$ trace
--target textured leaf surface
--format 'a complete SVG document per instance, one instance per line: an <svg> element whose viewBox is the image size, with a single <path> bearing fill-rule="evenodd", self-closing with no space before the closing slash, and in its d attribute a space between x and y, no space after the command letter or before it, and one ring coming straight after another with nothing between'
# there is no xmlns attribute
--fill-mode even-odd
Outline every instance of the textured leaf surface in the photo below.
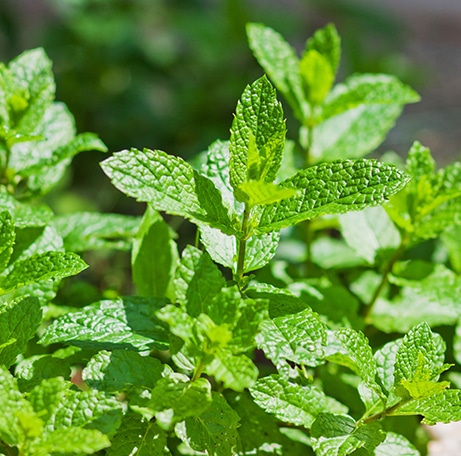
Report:
<svg viewBox="0 0 461 456"><path fill-rule="evenodd" d="M10 195L6 193L0 193L0 205L4 210L8 210L13 216L14 224L17 228L31 227L44 226L53 219L53 212L46 206L32 206L20 202Z"/></svg>
<svg viewBox="0 0 461 456"><path fill-rule="evenodd" d="M23 260L15 262L13 267L9 274L0 281L0 285L3 292L9 291L31 283L44 281L61 279L73 275L77 274L89 266L77 255L69 252L55 252L51 251L40 254L36 254Z"/></svg>
<svg viewBox="0 0 461 456"><path fill-rule="evenodd" d="M127 391L133 388L153 388L158 380L162 377L163 365L158 359L149 357L142 356L133 351L119 350L112 351L102 351L92 357L82 372L82 377L85 383L91 388L109 392L118 392Z"/></svg>
<svg viewBox="0 0 461 456"><path fill-rule="evenodd" d="M128 413L123 420L119 430L112 440L110 448L105 451L108 456L125 456L129 455L144 456L166 456L171 454L167 447L167 434L156 424L143 419L140 415L133 413Z"/></svg>
<svg viewBox="0 0 461 456"><path fill-rule="evenodd" d="M375 456L420 456L420 452L404 437L402 435L391 432L387 432L385 440L375 448Z"/></svg>
<svg viewBox="0 0 461 456"><path fill-rule="evenodd" d="M13 251L13 247L15 239L15 236L13 220L10 213L8 211L0 212L0 272L2 272L7 266Z"/></svg>
<svg viewBox="0 0 461 456"><path fill-rule="evenodd" d="M379 205L403 187L407 180L406 175L391 165L384 164L373 160L342 160L331 163L326 163L299 171L295 176L282 182L280 186L299 189L299 196L268 205L263 208L256 232L261 233L280 229L314 217L330 213L342 213L354 210L361 210L368 206Z"/></svg>
<svg viewBox="0 0 461 456"><path fill-rule="evenodd" d="M40 344L50 344L58 342L64 342L87 348L106 349L123 348L141 351L156 348L162 350L168 349L169 337L165 324L157 318L156 313L168 302L158 298L125 297L113 300L104 300L90 305L79 311L68 314L54 321L45 331L40 340Z"/></svg>
<svg viewBox="0 0 461 456"><path fill-rule="evenodd" d="M114 214L106 214L85 212L57 216L54 220L54 224L61 236L63 237L66 250L76 252L82 252L87 250L106 249L128 249L131 245L130 241L138 229L140 222L140 218L138 217Z"/></svg>
<svg viewBox="0 0 461 456"><path fill-rule="evenodd" d="M139 295L146 296L169 296L168 292L179 258L177 247L173 238L174 234L160 215L149 208L145 212L140 228L134 239L131 259L133 279Z"/></svg>
<svg viewBox="0 0 461 456"><path fill-rule="evenodd" d="M211 406L200 415L196 417L191 417L176 425L175 430L179 438L191 448L197 451L206 451L209 456L226 456L232 454L236 454L238 434L236 429L239 425L239 417L220 393L213 392Z"/></svg>
<svg viewBox="0 0 461 456"><path fill-rule="evenodd" d="M257 181L251 181L243 182L238 188L238 192L236 192L239 196L240 201L247 203L251 206L261 205L265 205L295 196L297 193L296 189L281 187L275 184L269 182Z"/></svg>
<svg viewBox="0 0 461 456"><path fill-rule="evenodd" d="M235 190L239 189L241 184L252 180L257 181L270 182L274 180L281 163L283 152L286 129L281 104L277 101L275 90L265 76L246 87L236 108L236 112L232 126L229 148L230 154L230 183ZM236 196L241 200L237 191Z"/></svg>
<svg viewBox="0 0 461 456"><path fill-rule="evenodd" d="M212 402L211 389L210 383L205 378L200 378L193 382L187 377L181 374L174 373L167 377L160 379L152 391L152 397L148 404L149 408L156 412L157 423L164 429L170 429L176 423L181 421L190 416L198 416L208 408Z"/></svg>
<svg viewBox="0 0 461 456"><path fill-rule="evenodd" d="M17 356L25 352L27 343L34 335L40 324L42 316L41 306L37 298L26 296L17 299L0 308L0 365L10 367L15 361Z"/></svg>
<svg viewBox="0 0 461 456"><path fill-rule="evenodd" d="M299 60L294 49L288 44L280 34L272 29L261 24L253 23L247 24L247 33L250 47L258 61L278 89L286 98L294 111L299 120L304 118L304 109L305 102L299 70Z"/></svg>
<svg viewBox="0 0 461 456"><path fill-rule="evenodd" d="M347 408L334 399L327 396L319 389L313 386L303 386L291 383L279 376L275 375L270 376L259 379L254 387L250 388L250 392L256 404L257 404L268 413L275 415L279 420L299 426L310 427L318 415L323 412L328 411L335 413L347 413Z"/></svg>
<svg viewBox="0 0 461 456"><path fill-rule="evenodd" d="M328 58L316 50L314 49L308 49L302 57L299 68L301 77L304 83L307 88L308 98L311 104L315 106L320 104L328 94L333 84L335 75L334 71Z"/></svg>
<svg viewBox="0 0 461 456"><path fill-rule="evenodd" d="M385 435L378 423L373 423L356 427L356 423L354 419L347 415L335 415L328 413L322 413L314 423L311 430L313 448L318 456L341 456L350 454L361 447L367 452L364 454L373 454L375 449L385 439Z"/></svg>
<svg viewBox="0 0 461 456"><path fill-rule="evenodd" d="M278 367L282 366L287 360L300 365L315 366L323 364L324 353L327 337L326 328L317 315L308 308L298 313L281 316L273 319L264 321L261 325L260 332L257 337L258 347L264 351L265 355Z"/></svg>

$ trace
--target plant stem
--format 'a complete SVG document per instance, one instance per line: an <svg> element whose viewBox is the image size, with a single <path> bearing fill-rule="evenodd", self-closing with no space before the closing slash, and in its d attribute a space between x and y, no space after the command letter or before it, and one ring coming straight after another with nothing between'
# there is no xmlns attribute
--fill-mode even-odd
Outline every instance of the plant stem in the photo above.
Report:
<svg viewBox="0 0 461 456"><path fill-rule="evenodd" d="M243 280L245 259L246 249L246 244L248 237L248 226L250 215L251 208L247 203L245 206L242 222L242 235L238 243L238 254L236 274L235 280L240 288Z"/></svg>
<svg viewBox="0 0 461 456"><path fill-rule="evenodd" d="M197 380L201 375L205 367L205 364L202 359L199 359L199 361L194 371L194 373L191 380L193 382Z"/></svg>
<svg viewBox="0 0 461 456"><path fill-rule="evenodd" d="M400 245L394 253L383 271L381 280L378 286L375 290L369 303L365 310L364 315L365 319L370 315L376 302L384 289L388 282L389 275L392 271L395 264L401 257L407 247L409 240L409 236L405 233L402 238Z"/></svg>
<svg viewBox="0 0 461 456"><path fill-rule="evenodd" d="M380 420L386 416L393 415L393 413L408 402L408 400L406 401L403 400L401 401L385 410L360 420L363 424L368 424Z"/></svg>

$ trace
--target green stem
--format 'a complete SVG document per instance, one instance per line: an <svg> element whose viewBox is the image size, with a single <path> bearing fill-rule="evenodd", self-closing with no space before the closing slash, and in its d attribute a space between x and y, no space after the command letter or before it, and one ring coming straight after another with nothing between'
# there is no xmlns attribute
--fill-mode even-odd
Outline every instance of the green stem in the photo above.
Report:
<svg viewBox="0 0 461 456"><path fill-rule="evenodd" d="M402 400L396 404L380 412L363 419L359 420L364 424L368 424L373 422L378 421L387 416L393 415L399 408L406 404L410 400Z"/></svg>
<svg viewBox="0 0 461 456"><path fill-rule="evenodd" d="M242 222L242 235L238 243L238 254L236 274L235 280L240 288L243 280L246 249L246 243L248 239L249 235L248 231L248 227L250 216L251 207L247 203L245 206Z"/></svg>
<svg viewBox="0 0 461 456"><path fill-rule="evenodd" d="M370 315L376 302L380 296L386 286L388 282L389 276L396 262L400 259L407 247L409 242L409 238L408 234L404 234L402 238L401 242L399 246L387 264L383 271L381 280L377 288L376 288L368 305L365 309L364 315L365 319Z"/></svg>
<svg viewBox="0 0 461 456"><path fill-rule="evenodd" d="M201 358L200 358L198 363L196 367L193 375L191 381L193 382L197 380L201 375L206 365L205 364Z"/></svg>

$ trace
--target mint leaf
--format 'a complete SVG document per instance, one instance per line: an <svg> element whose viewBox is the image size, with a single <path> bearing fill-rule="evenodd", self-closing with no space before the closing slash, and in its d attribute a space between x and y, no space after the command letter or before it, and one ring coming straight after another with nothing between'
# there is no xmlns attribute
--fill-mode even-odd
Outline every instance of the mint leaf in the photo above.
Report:
<svg viewBox="0 0 461 456"><path fill-rule="evenodd" d="M305 118L306 103L302 88L302 84L299 72L299 60L294 49L288 44L280 34L269 27L264 26L263 24L249 23L247 26L247 33L250 47L258 61L278 89L285 97L294 111L296 117L301 120Z"/></svg>
<svg viewBox="0 0 461 456"><path fill-rule="evenodd" d="M212 402L204 412L197 416L188 417L183 422L176 424L175 431L177 436L191 448L196 451L205 452L211 456L224 456L232 454L236 454L238 438L237 428L239 425L239 417L220 393L212 392Z"/></svg>
<svg viewBox="0 0 461 456"><path fill-rule="evenodd" d="M138 414L128 412L125 416L119 430L112 440L111 445L106 451L107 456L124 456L128 455L145 456L166 456L171 454L167 446L167 434L154 422L150 422L144 419Z"/></svg>
<svg viewBox="0 0 461 456"><path fill-rule="evenodd" d="M258 405L268 413L273 415L281 421L304 427L310 428L318 415L326 410L335 413L347 413L347 408L332 398L325 395L321 390L314 386L302 386L297 384L291 383L287 380L277 375L272 375L258 380L254 386L250 388L250 392L256 404Z"/></svg>
<svg viewBox="0 0 461 456"><path fill-rule="evenodd" d="M132 259L131 257L133 280L140 296L167 296L172 285L172 280L179 258L176 244L174 240L174 234L159 214L148 207L133 242Z"/></svg>
<svg viewBox="0 0 461 456"><path fill-rule="evenodd" d="M3 209L8 210L13 217L14 224L16 228L33 227L43 226L50 222L53 218L53 213L49 207L43 205L41 206L32 206L20 202L10 195L9 194L0 192L0 205Z"/></svg>
<svg viewBox="0 0 461 456"><path fill-rule="evenodd" d="M317 30L312 37L307 40L305 52L313 51L314 50L325 58L329 65L334 76L335 75L340 62L341 46L340 38L334 24L328 24L324 27Z"/></svg>
<svg viewBox="0 0 461 456"><path fill-rule="evenodd" d="M334 415L330 413L321 413L312 426L311 432L312 438L312 445L318 456L336 456L352 454L356 450L362 448L367 452L364 454L373 454L376 447L385 440L385 433L377 422L366 425L358 425L353 418L347 415Z"/></svg>
<svg viewBox="0 0 461 456"><path fill-rule="evenodd" d="M166 327L156 316L157 311L166 305L167 301L159 298L126 297L113 300L104 300L87 306L80 311L67 314L59 318L46 328L39 342L45 345L62 342L93 349L128 349L141 351L156 348L160 350L168 349L169 342L169 335Z"/></svg>
<svg viewBox="0 0 461 456"><path fill-rule="evenodd" d="M15 299L6 305L0 308L0 364L6 367L10 367L15 361L17 356L25 352L27 343L34 335L40 324L42 316L41 307L37 298L26 296L24 297Z"/></svg>
<svg viewBox="0 0 461 456"><path fill-rule="evenodd" d="M296 189L285 188L269 182L250 180L239 185L237 193L239 200L252 206L261 205L265 205L295 196L297 193Z"/></svg>
<svg viewBox="0 0 461 456"><path fill-rule="evenodd" d="M282 187L299 189L299 196L268 205L263 208L255 232L259 234L280 229L314 217L330 213L342 213L380 204L403 187L407 180L406 175L391 165L386 164L371 160L341 160L331 163L326 163L299 171L296 175L280 183Z"/></svg>
<svg viewBox="0 0 461 456"><path fill-rule="evenodd" d="M444 246L447 250L451 265L454 270L459 274L461 273L461 251L459 248L459 241L461 234L461 226L456 226L446 230L442 233L440 238Z"/></svg>
<svg viewBox="0 0 461 456"><path fill-rule="evenodd" d="M143 356L133 351L119 350L113 351L101 351L92 357L82 372L82 378L87 385L91 388L108 392L119 392L128 391L132 388L153 388L158 380L162 378L163 366L159 359Z"/></svg>
<svg viewBox="0 0 461 456"><path fill-rule="evenodd" d="M118 152L111 157L103 161L101 165L104 171L110 178L115 187L129 196L151 204L154 209L176 215L180 215L196 223L206 223L228 234L236 234L227 208L224 207L221 194L210 180L200 174L181 158L169 155L162 151L145 149L141 151L135 149Z"/></svg>
<svg viewBox="0 0 461 456"><path fill-rule="evenodd" d="M277 100L275 90L265 76L246 87L236 108L236 112L232 126L229 148L230 152L230 182L235 191L236 198L242 202L242 196L239 191L241 184L251 181L273 182L275 178L282 159L286 129L281 104ZM260 194L263 189L259 189ZM259 199L254 197L249 199ZM266 188L265 193L269 192Z"/></svg>
<svg viewBox="0 0 461 456"><path fill-rule="evenodd" d="M381 443L375 448L375 456L420 456L420 452L404 437L402 435L391 432L387 432L385 440Z"/></svg>
<svg viewBox="0 0 461 456"><path fill-rule="evenodd" d="M461 390L444 390L446 391L439 392L430 396L408 402L408 403L398 408L398 415L411 415L416 414L424 416L423 423L430 424L434 424L438 422L447 423L461 420Z"/></svg>
<svg viewBox="0 0 461 456"><path fill-rule="evenodd" d="M298 313L280 316L271 320L267 320L262 323L260 327L260 332L257 336L258 347L264 351L266 357L270 359L278 368L282 367L288 360L299 365L312 366L317 366L324 363L324 351L327 339L327 335L325 326L320 320L317 315L308 308Z"/></svg>
<svg viewBox="0 0 461 456"><path fill-rule="evenodd" d="M8 211L0 212L0 272L7 268L13 249L15 238L14 226L12 218Z"/></svg>
<svg viewBox="0 0 461 456"><path fill-rule="evenodd" d="M6 277L0 278L0 282L1 292L4 293L31 283L43 281L61 279L78 273L87 268L87 264L79 257L75 254L71 253L57 252L51 251L33 255L23 260L15 262L12 269Z"/></svg>
<svg viewBox="0 0 461 456"><path fill-rule="evenodd" d="M166 430L171 429L174 424L181 421L190 416L198 416L208 408L212 402L211 390L211 386L207 379L201 378L191 382L187 376L177 373L172 373L167 377L160 379L152 391L152 397L148 404L149 408L156 413L157 423L161 428Z"/></svg>
<svg viewBox="0 0 461 456"><path fill-rule="evenodd" d="M377 259L382 259L382 255L395 251L399 247L401 240L400 233L392 222L384 209L379 207L370 207L358 212L351 212L344 214L339 217L339 221L341 226L341 233L347 244L355 250L358 255L366 260L369 264L374 264Z"/></svg>
<svg viewBox="0 0 461 456"><path fill-rule="evenodd" d="M59 233L63 238L66 251L81 252L89 250L106 249L120 249L127 250L131 245L130 241L138 229L140 222L140 218L132 216L113 214L106 214L87 212L80 212L67 215L56 216L53 223Z"/></svg>

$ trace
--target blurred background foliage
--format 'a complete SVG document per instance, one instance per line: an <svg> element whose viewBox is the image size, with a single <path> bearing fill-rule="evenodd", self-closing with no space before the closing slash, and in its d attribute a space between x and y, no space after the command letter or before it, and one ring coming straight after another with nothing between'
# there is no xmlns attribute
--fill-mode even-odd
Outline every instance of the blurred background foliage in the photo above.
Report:
<svg viewBox="0 0 461 456"><path fill-rule="evenodd" d="M53 62L57 85L57 99L66 103L75 117L78 130L97 132L112 152L131 147L161 149L188 159L206 148L214 139L227 139L236 102L245 86L261 75L262 71L249 51L244 25L250 21L262 22L274 28L299 50L303 49L306 38L328 22L334 22L342 38L343 52L340 75L347 75L353 72L390 72L417 88L424 80L423 72L415 70L404 54L405 30L399 19L383 9L361 2L332 0L6 0L0 3L0 59L5 62L26 49L43 46ZM74 161L72 171L52 202L56 211L63 212L84 209L136 213L142 210L112 188L97 164L104 157L99 153L82 153ZM291 120L287 109L289 135Z"/></svg>

